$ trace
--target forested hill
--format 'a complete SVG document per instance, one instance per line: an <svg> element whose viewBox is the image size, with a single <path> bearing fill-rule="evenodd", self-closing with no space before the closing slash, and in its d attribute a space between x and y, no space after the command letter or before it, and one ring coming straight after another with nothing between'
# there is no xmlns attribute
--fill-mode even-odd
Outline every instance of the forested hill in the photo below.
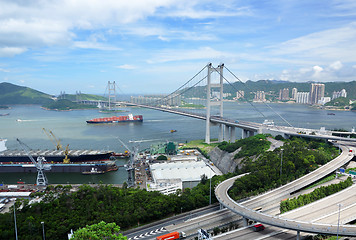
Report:
<svg viewBox="0 0 356 240"><path fill-rule="evenodd" d="M295 82L272 80L265 80L253 81L249 80L244 83L238 82L234 82L230 85L231 84L224 84L224 93L231 93L231 98L236 96L236 91L239 90L244 91L245 97L247 99L253 99L255 92L259 91L263 91L271 96L270 100L275 100L279 95L279 90L285 88L289 88L290 97L293 88L297 88L298 92L310 92L311 82ZM352 99L356 99L356 81L349 82L325 82L325 97L332 97L333 91L339 91L343 89L347 90L347 97ZM200 96L194 96L196 97L205 97L205 87L197 86L194 91L189 91L185 94L189 97L194 97L192 96L188 96L190 92Z"/></svg>
<svg viewBox="0 0 356 240"><path fill-rule="evenodd" d="M258 91L273 92L279 96L279 90L285 88L289 88L291 94L292 88L297 88L298 92L310 92L311 82L295 82L281 81L265 80L261 80L254 82L249 80L246 83L236 82L232 84L234 86L228 85L224 86L224 92L228 92L236 94L236 89L245 91L245 94ZM349 82L325 82L325 96L332 97L333 91L339 91L343 89L347 90L348 97L352 99L356 99L356 81Z"/></svg>
<svg viewBox="0 0 356 240"><path fill-rule="evenodd" d="M48 103L53 102L52 97L51 99L52 96L33 89L26 87L20 86L5 82L1 82L3 83L0 83L0 104L44 104Z"/></svg>
<svg viewBox="0 0 356 240"><path fill-rule="evenodd" d="M2 82L0 85L0 105L3 104L38 104L47 106L54 103L54 97L48 94L32 89L28 87L20 86L6 82ZM71 101L82 100L107 100L107 98L101 96L90 94L83 94L77 95L69 94L65 94L61 96L62 99L66 99Z"/></svg>

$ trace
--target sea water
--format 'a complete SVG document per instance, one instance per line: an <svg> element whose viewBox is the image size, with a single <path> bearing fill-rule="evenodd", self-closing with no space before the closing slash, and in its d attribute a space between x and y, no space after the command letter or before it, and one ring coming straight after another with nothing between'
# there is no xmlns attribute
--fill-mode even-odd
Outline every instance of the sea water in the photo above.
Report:
<svg viewBox="0 0 356 240"><path fill-rule="evenodd" d="M8 149L22 149L15 139L18 138L32 149L54 149L55 145L42 129L51 130L65 148L69 143L69 149L81 149L108 150L118 152L122 152L127 149L120 143L119 138L129 148L137 147L141 150L160 142L184 142L205 138L205 121L150 109L132 107L120 108L126 112L110 114L100 113L97 109L65 111L47 111L36 105L13 105L10 110L0 110L0 113L10 113L10 115L0 117L0 138L8 138L7 145ZM277 124L287 125L286 121L293 126L319 129L323 126L327 129L344 129L349 130L356 125L356 113L348 111L329 111L310 107L306 105L269 103L269 105L260 103L253 106L248 103L224 102L224 117L236 120L252 121L262 123L265 119L272 120ZM99 175L83 175L79 173L46 173L50 183L102 183L120 184L127 180L127 173L123 167L117 171ZM136 115L143 115L144 121L140 123L92 124L87 124L86 120L99 117L108 117L114 115L125 115L129 113ZM0 173L0 183L14 184L18 181L29 183L34 183L37 175L33 173ZM218 126L213 126L211 130L211 138L218 138ZM127 160L118 160L117 165L125 165ZM236 133L237 140L241 137L241 132L237 128ZM218 108L212 109L212 115L218 114ZM328 111L334 113L336 115L327 115ZM170 130L176 130L173 134ZM195 110L202 112L206 110Z"/></svg>

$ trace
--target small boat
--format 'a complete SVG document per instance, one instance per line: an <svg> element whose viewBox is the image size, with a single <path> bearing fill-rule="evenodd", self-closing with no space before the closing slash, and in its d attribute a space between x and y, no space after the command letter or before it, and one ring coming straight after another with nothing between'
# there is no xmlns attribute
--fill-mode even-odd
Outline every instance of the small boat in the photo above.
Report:
<svg viewBox="0 0 356 240"><path fill-rule="evenodd" d="M126 151L123 153L115 153L115 151L112 155L115 157L120 158L126 158L130 157L130 152Z"/></svg>
<svg viewBox="0 0 356 240"><path fill-rule="evenodd" d="M82 172L83 175L87 175L102 174L106 172L102 171L101 171L96 168L91 168L91 170L90 171L86 171Z"/></svg>
<svg viewBox="0 0 356 240"><path fill-rule="evenodd" d="M327 115L335 115L335 113L327 113Z"/></svg>
<svg viewBox="0 0 356 240"><path fill-rule="evenodd" d="M170 130L171 133L177 132L177 130Z"/></svg>
<svg viewBox="0 0 356 240"><path fill-rule="evenodd" d="M0 116L7 116L11 113L2 113L4 114L0 114Z"/></svg>

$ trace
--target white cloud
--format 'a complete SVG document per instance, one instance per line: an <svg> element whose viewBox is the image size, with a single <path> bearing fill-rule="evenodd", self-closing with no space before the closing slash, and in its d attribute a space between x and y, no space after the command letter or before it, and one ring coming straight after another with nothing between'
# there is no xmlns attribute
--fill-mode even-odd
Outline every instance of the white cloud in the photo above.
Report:
<svg viewBox="0 0 356 240"><path fill-rule="evenodd" d="M87 43L83 42L78 30L85 30L94 31L100 29L108 29L107 33L114 32L120 33L121 29L128 28L132 28L126 24L134 24L151 16L158 18L197 18L202 19L244 15L249 14L249 9L245 7L239 7L233 8L226 3L222 5L215 1L209 0L200 1L194 0L134 0L126 1L108 0L104 1L98 0L61 0L55 1L51 0L43 1L16 1L4 0L1 3L0 16L0 48L15 48L19 50L11 53L7 53L3 50L0 56L12 56L33 48L47 46L71 46L73 40L77 40L74 45L81 48L91 48L109 51L110 47L99 44L100 41L104 41L106 37L98 36L91 36L95 39L87 39ZM173 34L174 38L179 39L179 35L187 39L212 39L212 36L186 33L182 34L159 27L155 29L152 27L147 29L141 28L132 31L133 34L137 34L143 36L155 36L164 41L171 39L170 34Z"/></svg>
<svg viewBox="0 0 356 240"><path fill-rule="evenodd" d="M0 57L12 57L18 54L20 54L26 51L27 49L28 48L20 47L0 47Z"/></svg>
<svg viewBox="0 0 356 240"><path fill-rule="evenodd" d="M297 38L286 41L278 45L270 47L272 55L279 56L283 55L286 56L293 56L293 58L308 59L313 59L324 63L332 61L337 61L337 59L343 59L344 62L349 62L356 61L356 55L349 49L356 49L356 21L343 27L321 31L310 34Z"/></svg>
<svg viewBox="0 0 356 240"><path fill-rule="evenodd" d="M6 72L6 73L11 71L6 69L0 68L0 72Z"/></svg>
<svg viewBox="0 0 356 240"><path fill-rule="evenodd" d="M324 69L322 67L318 66L313 66L313 68L312 68L314 72L312 76L314 77L312 78L319 78L321 74L321 73Z"/></svg>
<svg viewBox="0 0 356 240"><path fill-rule="evenodd" d="M342 65L341 61L336 61L332 63L332 65L331 63L329 67L334 70L339 70L343 67L343 63Z"/></svg>
<svg viewBox="0 0 356 240"><path fill-rule="evenodd" d="M81 41L77 41L73 43L73 46L77 48L89 49L93 49L109 51L117 51L122 49L115 47L111 46L96 42Z"/></svg>
<svg viewBox="0 0 356 240"><path fill-rule="evenodd" d="M200 47L202 48L194 49L167 49L162 51L158 53L152 58L148 60L148 63L160 63L177 61L190 60L207 59L205 60L209 61L213 59L223 59L227 57L232 57L233 55L229 53L225 52L217 51L210 47Z"/></svg>
<svg viewBox="0 0 356 240"><path fill-rule="evenodd" d="M123 64L123 65L118 66L115 68L125 69L129 70L136 69L136 67L132 65L127 64Z"/></svg>

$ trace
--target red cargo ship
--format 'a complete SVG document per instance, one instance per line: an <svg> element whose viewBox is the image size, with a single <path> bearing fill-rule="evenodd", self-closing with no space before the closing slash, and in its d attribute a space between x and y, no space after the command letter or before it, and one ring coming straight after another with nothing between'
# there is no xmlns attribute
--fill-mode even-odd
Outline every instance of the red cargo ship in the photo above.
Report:
<svg viewBox="0 0 356 240"><path fill-rule="evenodd" d="M115 116L103 118L95 118L87 121L85 122L93 124L104 123L111 123L128 122L141 122L143 121L143 117L142 115L138 115L134 116L132 114L128 114L128 116Z"/></svg>

